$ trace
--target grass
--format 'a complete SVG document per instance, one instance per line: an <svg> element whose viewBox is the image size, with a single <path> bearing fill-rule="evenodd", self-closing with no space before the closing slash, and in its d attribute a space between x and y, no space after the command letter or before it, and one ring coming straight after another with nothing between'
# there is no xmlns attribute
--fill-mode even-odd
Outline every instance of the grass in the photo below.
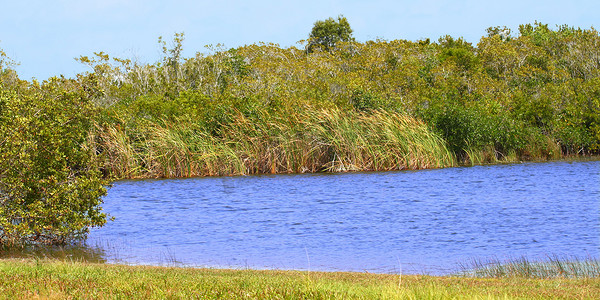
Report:
<svg viewBox="0 0 600 300"><path fill-rule="evenodd" d="M431 131L423 122L405 115L380 111L369 114L345 112L338 109L321 110L307 109L303 111L284 114L273 114L258 111L259 116L247 117L240 113L228 116L229 123L223 124L219 134L208 133L203 126L190 120L148 122L125 126L112 124L97 128L94 149L101 149L100 164L113 178L179 177L318 172L375 171L448 167L455 164L454 156L447 148L443 139Z"/></svg>
<svg viewBox="0 0 600 300"><path fill-rule="evenodd" d="M448 167L459 165L476 165L518 162L522 160L533 161L555 160L561 158L561 149L551 138L543 137L526 142L528 146L521 150L498 151L492 144L485 147L463 149L465 156L459 159L448 147L447 142L420 119L401 113L376 110L366 113L347 111L337 108L318 108L307 106L301 110L290 108L282 112L275 113L260 108L249 115L236 110L223 113L223 123L218 123L218 130L212 131L198 119L182 116L171 119L150 119L132 118L128 121L121 120L98 125L89 138L92 149L98 154L97 166L113 179L139 178L168 178L265 174L331 172L409 170Z"/></svg>
<svg viewBox="0 0 600 300"><path fill-rule="evenodd" d="M105 299L110 298L165 299L195 298L200 299L548 299L592 299L600 293L600 278L567 279L563 278L541 279L519 277L499 278L435 277L430 276L333 272L308 272L269 270L268 271L204 269L113 265L43 259L0 259L0 299Z"/></svg>
<svg viewBox="0 0 600 300"><path fill-rule="evenodd" d="M466 276L477 277L504 278L510 277L537 278L545 279L550 278L600 278L600 260L594 259L564 258L557 256L550 256L545 260L537 261L532 261L525 257L503 261L497 259L483 260L473 260L470 264L463 266L463 270L462 274Z"/></svg>
<svg viewBox="0 0 600 300"><path fill-rule="evenodd" d="M243 111L233 107L221 113L219 119L207 121L204 117L181 114L168 117L160 115L151 117L120 116L116 113L111 120L98 125L90 135L91 148L99 154L97 164L108 176L115 179L138 178L168 178L262 174L406 170L452 167L459 164L474 165L518 162L522 160L531 161L554 160L561 158L561 148L552 138L539 135L528 137L520 149L498 150L499 145L476 146L461 150L461 154L453 153L444 139L422 120L404 113L379 110L360 112L333 107L317 107L306 104L300 107L292 106L283 106L274 111L264 107Z"/></svg>

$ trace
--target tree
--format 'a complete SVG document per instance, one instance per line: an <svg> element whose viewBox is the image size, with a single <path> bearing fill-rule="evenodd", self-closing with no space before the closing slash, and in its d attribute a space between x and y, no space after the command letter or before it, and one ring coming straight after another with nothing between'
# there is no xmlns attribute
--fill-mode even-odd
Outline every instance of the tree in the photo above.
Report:
<svg viewBox="0 0 600 300"><path fill-rule="evenodd" d="M464 71L472 70L478 64L478 60L475 54L475 48L469 43L465 41L461 38L455 39L449 35L440 38L439 42L441 49L439 57L441 61L452 61Z"/></svg>
<svg viewBox="0 0 600 300"><path fill-rule="evenodd" d="M0 73L4 72L14 66L17 65L11 58L7 56L5 52L0 48Z"/></svg>
<svg viewBox="0 0 600 300"><path fill-rule="evenodd" d="M89 142L90 133L93 128L93 118L97 111L89 96L90 83L60 78L53 78L41 85L34 85L30 88L17 90L4 88L0 83L0 246L13 246L29 244L65 244L84 237L90 227L103 225L107 219L100 209L101 197L106 193L105 182L94 163L94 154Z"/></svg>
<svg viewBox="0 0 600 300"><path fill-rule="evenodd" d="M3 85L13 85L19 81L16 71L13 68L19 64L6 55L6 54L0 47L0 87Z"/></svg>
<svg viewBox="0 0 600 300"><path fill-rule="evenodd" d="M490 27L486 29L486 31L488 35L487 37L499 36L502 41L508 41L512 40L511 31L512 30L506 27L507 26L499 27L501 26L498 26L494 27Z"/></svg>
<svg viewBox="0 0 600 300"><path fill-rule="evenodd" d="M337 21L332 18L329 18L323 21L320 20L315 22L309 37L308 52L313 52L315 48L320 47L325 51L329 51L335 48L338 42L346 42L353 41L352 32L353 32L347 19L341 15L337 17Z"/></svg>

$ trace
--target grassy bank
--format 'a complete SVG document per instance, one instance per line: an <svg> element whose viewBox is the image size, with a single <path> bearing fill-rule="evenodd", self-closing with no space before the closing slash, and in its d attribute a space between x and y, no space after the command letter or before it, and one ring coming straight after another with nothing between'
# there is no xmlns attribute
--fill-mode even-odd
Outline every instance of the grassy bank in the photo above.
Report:
<svg viewBox="0 0 600 300"><path fill-rule="evenodd" d="M70 298L96 299L111 298L162 299L185 298L213 299L217 298L230 299L447 299L511 299L515 298L542 299L552 298L559 299L592 299L600 293L600 279L531 279L516 277L493 279L454 277L437 277L414 275L398 275L362 273L277 271L227 270L108 265L44 260L1 260L0 265L0 298L8 299L41 298L59 299Z"/></svg>

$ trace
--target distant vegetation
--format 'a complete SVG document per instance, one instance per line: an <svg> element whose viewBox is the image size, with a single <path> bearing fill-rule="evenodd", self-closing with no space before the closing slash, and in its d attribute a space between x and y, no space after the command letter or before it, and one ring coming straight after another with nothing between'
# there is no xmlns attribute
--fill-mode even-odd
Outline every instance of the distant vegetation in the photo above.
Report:
<svg viewBox="0 0 600 300"><path fill-rule="evenodd" d="M540 23L522 25L515 36L507 28L492 27L476 46L448 35L435 42L398 40L355 42L347 19L341 17L316 22L310 38L298 47L283 48L274 44L258 44L229 49L218 45L187 59L181 55L185 35L175 34L172 41L158 40L164 55L158 63L142 64L128 59L111 58L103 52L77 58L92 69L71 79L53 78L43 82L20 80L9 58L0 51L0 243L9 244L27 240L51 243L62 242L92 226L102 225L104 217L98 208L106 179L141 177L180 177L209 175L435 168L464 163L552 159L567 155L599 154L600 148L600 36L595 29L578 29L563 25L554 29Z"/></svg>

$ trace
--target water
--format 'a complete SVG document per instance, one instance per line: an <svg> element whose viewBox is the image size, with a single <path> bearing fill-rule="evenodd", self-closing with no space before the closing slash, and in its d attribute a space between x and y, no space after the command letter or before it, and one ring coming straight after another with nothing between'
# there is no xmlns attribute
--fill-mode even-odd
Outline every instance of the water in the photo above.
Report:
<svg viewBox="0 0 600 300"><path fill-rule="evenodd" d="M373 173L315 174L125 181L115 183L104 200L104 209L117 220L91 232L88 243L101 249L107 261L134 264L170 264L205 267L296 269L302 270L392 272L441 274L455 271L458 264L474 259L496 259L526 257L534 259L555 255L598 258L600 253L600 161L558 162L466 167L431 170Z"/></svg>

